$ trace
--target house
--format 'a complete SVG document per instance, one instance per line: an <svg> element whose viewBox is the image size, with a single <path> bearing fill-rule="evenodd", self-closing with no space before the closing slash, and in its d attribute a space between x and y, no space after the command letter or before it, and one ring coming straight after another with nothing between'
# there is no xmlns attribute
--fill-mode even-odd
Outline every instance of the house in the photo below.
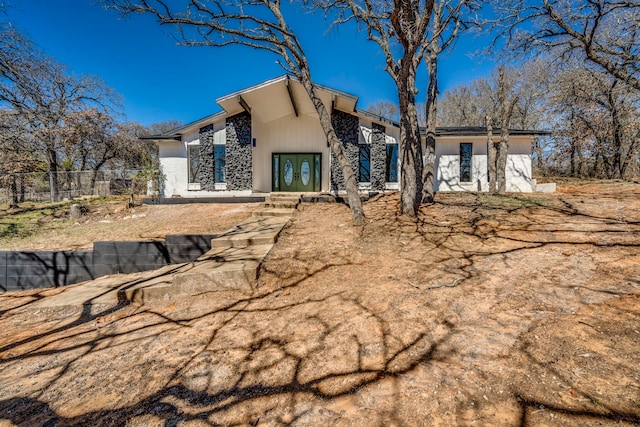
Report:
<svg viewBox="0 0 640 427"><path fill-rule="evenodd" d="M342 174L331 152L314 108L301 84L295 79L285 75L217 99L221 111L161 135L149 137L158 143L161 167L166 177L162 191L164 197L209 197L219 195L240 196L277 191L318 192L343 193L344 189ZM355 170L361 192L398 190L400 169L399 128L398 123L357 108L357 96L318 85L319 95L331 114L333 125ZM438 129L436 141L436 175L435 186L437 191L487 191L486 129L479 127ZM527 131L513 131L510 138L507 171L507 191L530 192L536 187L531 172L531 141L537 132Z"/></svg>

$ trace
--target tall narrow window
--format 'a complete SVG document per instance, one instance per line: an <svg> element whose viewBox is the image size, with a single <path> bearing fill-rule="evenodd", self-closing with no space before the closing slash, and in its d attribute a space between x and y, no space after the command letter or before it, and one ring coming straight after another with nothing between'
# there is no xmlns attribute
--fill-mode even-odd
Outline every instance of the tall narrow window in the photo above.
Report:
<svg viewBox="0 0 640 427"><path fill-rule="evenodd" d="M473 143L460 143L460 182L472 182L472 151Z"/></svg>
<svg viewBox="0 0 640 427"><path fill-rule="evenodd" d="M386 144L386 161L385 182L396 183L398 182L398 144Z"/></svg>
<svg viewBox="0 0 640 427"><path fill-rule="evenodd" d="M359 147L359 182L370 182L370 144L360 144Z"/></svg>
<svg viewBox="0 0 640 427"><path fill-rule="evenodd" d="M214 145L214 183L226 183L226 145Z"/></svg>
<svg viewBox="0 0 640 427"><path fill-rule="evenodd" d="M188 163L188 183L200 183L200 145L187 145Z"/></svg>

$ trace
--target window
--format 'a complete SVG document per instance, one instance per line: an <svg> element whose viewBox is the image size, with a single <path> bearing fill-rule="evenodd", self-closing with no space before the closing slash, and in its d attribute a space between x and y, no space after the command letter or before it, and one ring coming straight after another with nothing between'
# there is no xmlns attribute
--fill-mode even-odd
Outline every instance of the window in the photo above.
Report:
<svg viewBox="0 0 640 427"><path fill-rule="evenodd" d="M460 143L460 182L471 182L472 168L472 151L473 143Z"/></svg>
<svg viewBox="0 0 640 427"><path fill-rule="evenodd" d="M386 160L385 177L385 181L387 182L398 183L398 144L386 144Z"/></svg>
<svg viewBox="0 0 640 427"><path fill-rule="evenodd" d="M188 183L200 183L200 145L187 145L188 163Z"/></svg>
<svg viewBox="0 0 640 427"><path fill-rule="evenodd" d="M359 182L366 182L366 183L370 182L370 145L366 144L360 144L359 147Z"/></svg>
<svg viewBox="0 0 640 427"><path fill-rule="evenodd" d="M214 145L214 183L226 183L226 145Z"/></svg>

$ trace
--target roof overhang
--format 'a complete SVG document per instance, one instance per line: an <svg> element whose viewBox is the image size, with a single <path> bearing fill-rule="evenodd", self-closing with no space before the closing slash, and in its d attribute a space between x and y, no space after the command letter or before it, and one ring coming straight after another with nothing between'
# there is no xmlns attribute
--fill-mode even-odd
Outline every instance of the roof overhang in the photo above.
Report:
<svg viewBox="0 0 640 427"><path fill-rule="evenodd" d="M268 123L292 114L297 117L302 116L317 117L317 112L303 85L293 77L285 75L239 91L217 99L216 101L230 116L246 111L259 118L261 122ZM358 98L356 96L332 89L318 84L314 84L320 98L329 112L332 107L347 112L354 112Z"/></svg>
<svg viewBox="0 0 640 427"><path fill-rule="evenodd" d="M436 136L442 137L447 136L487 136L487 131L486 127L476 126L478 127L442 127L436 128ZM550 135L552 132L543 130L510 129L508 134L515 136L528 136L533 137L537 136ZM493 136L500 136L501 128L493 128ZM426 129L422 128L421 132L422 136L426 134Z"/></svg>
<svg viewBox="0 0 640 427"><path fill-rule="evenodd" d="M143 136L138 138L138 139L143 140L150 140L158 142L167 141L181 141L181 135L177 134L173 134L175 135L157 135Z"/></svg>

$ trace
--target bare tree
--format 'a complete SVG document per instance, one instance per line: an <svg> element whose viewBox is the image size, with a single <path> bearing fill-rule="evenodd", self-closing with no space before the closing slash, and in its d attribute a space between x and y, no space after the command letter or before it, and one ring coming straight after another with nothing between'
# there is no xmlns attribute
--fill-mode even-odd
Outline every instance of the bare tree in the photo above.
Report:
<svg viewBox="0 0 640 427"><path fill-rule="evenodd" d="M438 84L438 62L440 55L454 43L461 30L466 27L462 20L464 12L478 8L477 2L470 0L437 0L434 5L431 29L428 35L428 42L426 56L426 61L428 73L428 83L425 107L426 138L425 151L425 159L422 178L422 185L423 189L422 198L423 203L433 203L434 199L435 161L435 142L437 119L437 102L439 93Z"/></svg>
<svg viewBox="0 0 640 427"><path fill-rule="evenodd" d="M171 119L161 122L153 123L147 127L150 135L158 135L163 134L179 127L182 126L183 123L178 120Z"/></svg>
<svg viewBox="0 0 640 427"><path fill-rule="evenodd" d="M117 104L118 98L114 91L95 76L72 76L65 67L41 52L25 37L10 25L2 24L0 28L0 103L8 106L25 120L35 139L40 145L47 158L51 180L51 200L58 200L58 186L56 176L60 164L61 130L68 115L91 106L107 111Z"/></svg>
<svg viewBox="0 0 640 427"><path fill-rule="evenodd" d="M389 100L380 100L372 103L367 106L367 111L375 114L381 117L396 121L399 119L399 107L397 103Z"/></svg>
<svg viewBox="0 0 640 427"><path fill-rule="evenodd" d="M493 118L490 116L486 116L487 142L487 150L488 178L489 192L496 192L497 188L496 181L497 183L497 171L496 169L497 165L496 160L497 154L496 145L493 138Z"/></svg>
<svg viewBox="0 0 640 427"><path fill-rule="evenodd" d="M141 139L142 136L157 135L165 130L170 130L175 128L174 124L179 122L171 120L157 124L153 124L148 127L143 126L137 123L118 123L113 137L117 142L120 151L118 156L109 161L108 164L111 169L134 169L139 170L145 168L159 168L158 145L151 140L147 139Z"/></svg>
<svg viewBox="0 0 640 427"><path fill-rule="evenodd" d="M401 200L400 213L415 218L422 199L422 176L423 164L421 138L415 98L417 93L416 84L416 75L418 67L424 57L429 41L427 34L433 13L434 0L417 1L409 0L399 0L392 2L369 0L318 0L315 4L338 13L334 23L338 25L351 21L356 21L364 26L367 32L368 39L377 43L384 54L386 70L395 83L398 95L400 114L401 187Z"/></svg>
<svg viewBox="0 0 640 427"><path fill-rule="evenodd" d="M320 123L343 174L349 204L354 222L361 223L364 219L364 214L353 167L345 155L342 143L337 136L331 122L331 116L318 94L317 89L312 80L310 67L301 43L287 22L279 0L221 0L206 2L199 0L186 0L179 2L170 2L162 0L103 0L107 7L113 8L122 13L146 13L155 16L161 24L170 24L175 26L178 32L176 38L180 44L188 46L208 46L217 47L231 45L241 45L271 52L281 58L281 66L299 80L305 89L319 116ZM183 11L179 11L176 3L181 3Z"/></svg>
<svg viewBox="0 0 640 427"><path fill-rule="evenodd" d="M606 73L580 67L567 70L559 76L554 86L553 99L556 110L561 118L562 128L559 133L560 142L566 142L564 150L570 156L570 174L575 175L587 173L592 176L602 176L608 178L624 178L638 148L640 133L639 109L640 95L637 91L631 90L623 83ZM587 171L585 167L585 161L591 162L591 170Z"/></svg>
<svg viewBox="0 0 640 427"><path fill-rule="evenodd" d="M500 108L501 125L500 132L500 140L496 154L496 175L497 191L502 194L506 192L506 173L508 153L509 128L515 104L518 102L518 95L514 93L508 94L509 89L505 77L505 71L503 67L499 67L499 79L498 96Z"/></svg>
<svg viewBox="0 0 640 427"><path fill-rule="evenodd" d="M565 59L572 58L586 61L597 66L616 79L640 91L640 5L637 1L609 0L518 0L514 2L496 2L496 19L484 22L500 29L507 39L507 48L517 52L528 52L533 50L550 52Z"/></svg>
<svg viewBox="0 0 640 427"><path fill-rule="evenodd" d="M77 170L83 171L87 170L92 171L90 188L94 187L99 172L107 162L125 154L123 147L115 136L116 124L113 118L93 108L70 113L67 117L62 130L62 144L64 148L67 163L75 166Z"/></svg>
<svg viewBox="0 0 640 427"><path fill-rule="evenodd" d="M38 158L38 154L32 137L26 130L25 122L20 116L13 111L4 109L0 109L0 180L2 184L10 189L12 197L10 207L17 207L19 202L23 201L24 191L24 174L31 172L38 171L42 165Z"/></svg>

